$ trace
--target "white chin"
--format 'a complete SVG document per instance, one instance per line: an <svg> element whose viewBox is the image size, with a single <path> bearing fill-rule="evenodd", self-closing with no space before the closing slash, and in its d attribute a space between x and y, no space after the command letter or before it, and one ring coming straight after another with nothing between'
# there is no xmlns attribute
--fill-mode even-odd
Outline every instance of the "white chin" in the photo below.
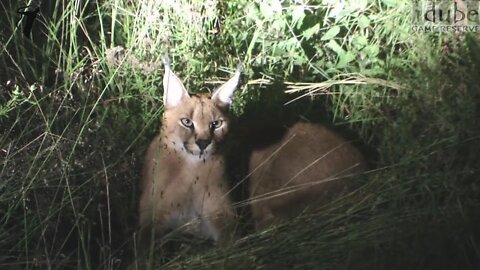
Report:
<svg viewBox="0 0 480 270"><path fill-rule="evenodd" d="M190 155L196 158L200 159L204 159L210 156L212 151L211 147L207 147L206 149L202 151L196 147L195 148L197 149L189 150L188 148L187 153Z"/></svg>
<svg viewBox="0 0 480 270"><path fill-rule="evenodd" d="M200 158L204 158L209 156L210 154L209 148L207 151L207 149L203 151L201 151L199 150L195 152L195 156L199 157Z"/></svg>

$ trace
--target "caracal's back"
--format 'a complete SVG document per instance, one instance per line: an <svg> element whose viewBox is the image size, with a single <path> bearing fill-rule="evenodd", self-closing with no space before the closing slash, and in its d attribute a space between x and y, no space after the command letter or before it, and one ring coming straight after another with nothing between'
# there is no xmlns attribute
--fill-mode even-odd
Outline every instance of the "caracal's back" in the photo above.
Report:
<svg viewBox="0 0 480 270"><path fill-rule="evenodd" d="M314 201L321 201L342 190L345 186L345 181L340 180L346 176L358 173L365 169L365 160L361 153L353 144L323 125L299 122L290 127L279 141L260 149L255 149L252 153L250 161L250 180L249 187L252 212L257 227L264 227L275 221L284 219L297 214Z"/></svg>

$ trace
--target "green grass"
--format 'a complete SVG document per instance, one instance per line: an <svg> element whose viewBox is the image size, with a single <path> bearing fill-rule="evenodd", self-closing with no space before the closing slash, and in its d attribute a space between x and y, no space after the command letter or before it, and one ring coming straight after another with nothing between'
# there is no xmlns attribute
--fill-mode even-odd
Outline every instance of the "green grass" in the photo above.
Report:
<svg viewBox="0 0 480 270"><path fill-rule="evenodd" d="M224 1L152 1L103 0L99 1L62 1L43 3L30 40L22 36L22 23L16 28L18 1L1 2L0 54L0 269L126 269L133 261L138 197L137 184L145 148L158 129L163 108L161 83L162 77L161 57L168 51L174 68L191 92L211 91L213 87L230 76L240 60L244 67L242 82L232 108L235 115L246 121L271 121L304 118L314 121L324 120L356 134L375 151L375 169L357 180L360 187L349 195L335 200L320 209L263 232L249 233L227 246L205 248L204 244L193 243L182 246L177 253L156 258L165 269L191 268L200 269L269 269L275 267L294 269L477 269L480 263L479 218L480 89L477 78L480 73L480 51L478 34L409 33L411 7L408 1L346 1L342 10L319 2L252 3L246 0ZM245 205L245 198L235 205Z"/></svg>

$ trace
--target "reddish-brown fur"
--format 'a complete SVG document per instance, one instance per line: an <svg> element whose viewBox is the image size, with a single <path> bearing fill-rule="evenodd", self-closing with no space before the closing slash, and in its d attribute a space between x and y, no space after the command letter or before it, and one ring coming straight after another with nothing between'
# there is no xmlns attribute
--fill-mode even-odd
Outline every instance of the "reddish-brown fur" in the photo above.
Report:
<svg viewBox="0 0 480 270"><path fill-rule="evenodd" d="M168 230L177 230L190 232L200 237L212 239L216 241L223 239L227 233L225 228L234 221L234 214L229 197L227 193L228 189L225 179L224 158L218 150L218 146L228 132L229 120L226 113L229 103L229 99L238 81L239 69L234 77L216 91L212 97L204 95L190 97L180 81L166 64L164 82L164 97L165 109L160 134L154 138L146 153L142 177L140 184L141 194L139 205L139 215L140 237L143 245L156 237L151 233L161 236Z"/></svg>
<svg viewBox="0 0 480 270"><path fill-rule="evenodd" d="M250 163L250 197L253 216L257 227L264 227L276 221L281 220L301 212L306 206L315 201L320 201L330 194L337 192L345 187L345 181L340 181L343 177L363 171L365 167L365 161L362 155L353 145L331 130L319 124L297 123L289 128L281 140L267 147L253 151Z"/></svg>

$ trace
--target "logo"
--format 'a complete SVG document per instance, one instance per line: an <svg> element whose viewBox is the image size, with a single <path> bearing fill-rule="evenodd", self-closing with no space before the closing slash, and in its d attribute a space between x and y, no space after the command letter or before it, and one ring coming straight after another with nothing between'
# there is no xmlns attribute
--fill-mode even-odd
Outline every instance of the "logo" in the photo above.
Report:
<svg viewBox="0 0 480 270"><path fill-rule="evenodd" d="M480 13L479 6L480 0L444 0L440 1L436 0L430 0L418 1L412 1L412 31L419 32L480 32Z"/></svg>

